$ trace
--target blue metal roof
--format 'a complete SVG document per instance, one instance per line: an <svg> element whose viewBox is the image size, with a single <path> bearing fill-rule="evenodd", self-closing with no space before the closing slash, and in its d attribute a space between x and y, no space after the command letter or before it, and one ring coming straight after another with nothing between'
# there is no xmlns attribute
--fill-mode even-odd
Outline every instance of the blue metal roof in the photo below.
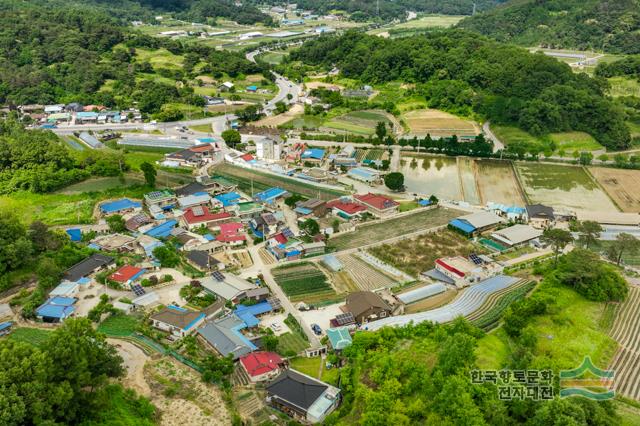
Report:
<svg viewBox="0 0 640 426"><path fill-rule="evenodd" d="M237 204L238 200L242 197L236 192L228 192L230 193L220 194L215 196L214 198L218 200L222 203L224 207Z"/></svg>
<svg viewBox="0 0 640 426"><path fill-rule="evenodd" d="M67 229L66 232L69 236L72 242L80 242L82 239L82 233L80 229L78 228L74 228L70 229Z"/></svg>
<svg viewBox="0 0 640 426"><path fill-rule="evenodd" d="M37 316L56 319L60 320L68 317L75 311L75 307L72 305L76 302L74 298L61 297L59 296L50 299L38 308L36 311Z"/></svg>
<svg viewBox="0 0 640 426"><path fill-rule="evenodd" d="M215 239L216 238L212 235L208 233L206 234L204 234L203 237L208 241L214 241Z"/></svg>
<svg viewBox="0 0 640 426"><path fill-rule="evenodd" d="M431 205L433 203L429 200L420 200L418 203L419 205L424 207L427 206Z"/></svg>
<svg viewBox="0 0 640 426"><path fill-rule="evenodd" d="M473 233L476 229L476 228L467 222L459 219L453 219L453 220L449 222L449 225L458 229L468 234Z"/></svg>
<svg viewBox="0 0 640 426"><path fill-rule="evenodd" d="M99 206L102 213L112 213L133 208L141 208L142 206L140 202L135 202L126 198L124 198L119 200L108 202L103 203Z"/></svg>
<svg viewBox="0 0 640 426"><path fill-rule="evenodd" d="M146 234L153 237L160 238L166 238L171 234L171 230L177 225L177 221L172 219L171 219L147 231Z"/></svg>
<svg viewBox="0 0 640 426"><path fill-rule="evenodd" d="M305 215L313 213L312 212L312 210L304 207L298 207L293 210L296 212Z"/></svg>
<svg viewBox="0 0 640 426"><path fill-rule="evenodd" d="M246 306L241 304L236 307L234 314L244 322L247 327L254 327L258 325L260 321L256 316L262 314L272 311L272 307L269 302L265 301L254 305Z"/></svg>
<svg viewBox="0 0 640 426"><path fill-rule="evenodd" d="M275 199L287 193L284 189L278 187L274 187L266 190L255 195L254 198L262 202L270 202Z"/></svg>
<svg viewBox="0 0 640 426"><path fill-rule="evenodd" d="M3 331L11 327L13 324L12 322L8 321L9 322L4 322L0 323L0 331Z"/></svg>
<svg viewBox="0 0 640 426"><path fill-rule="evenodd" d="M320 160L324 158L325 153L324 149L315 148L311 148L304 151L301 156L302 159L313 158L311 159L316 159Z"/></svg>

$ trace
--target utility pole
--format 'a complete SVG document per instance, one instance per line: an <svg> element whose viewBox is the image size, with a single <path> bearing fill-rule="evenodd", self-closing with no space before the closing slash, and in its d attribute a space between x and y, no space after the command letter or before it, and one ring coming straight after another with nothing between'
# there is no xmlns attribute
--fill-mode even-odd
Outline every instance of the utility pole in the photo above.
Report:
<svg viewBox="0 0 640 426"><path fill-rule="evenodd" d="M474 1L473 6L472 15L475 15L476 13L476 4Z"/></svg>

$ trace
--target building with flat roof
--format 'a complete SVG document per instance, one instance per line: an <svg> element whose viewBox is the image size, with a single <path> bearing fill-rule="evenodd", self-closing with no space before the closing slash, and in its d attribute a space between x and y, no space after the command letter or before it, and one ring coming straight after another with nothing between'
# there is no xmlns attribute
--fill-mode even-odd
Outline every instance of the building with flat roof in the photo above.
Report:
<svg viewBox="0 0 640 426"><path fill-rule="evenodd" d="M367 183L372 184L381 180L381 176L380 172L374 169L367 167L355 167L347 170L347 176L353 179Z"/></svg>

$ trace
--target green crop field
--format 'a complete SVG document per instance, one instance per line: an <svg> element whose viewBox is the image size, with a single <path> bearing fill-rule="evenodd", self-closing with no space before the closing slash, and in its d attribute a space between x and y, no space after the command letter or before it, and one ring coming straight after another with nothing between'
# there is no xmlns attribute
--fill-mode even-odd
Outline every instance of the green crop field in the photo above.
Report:
<svg viewBox="0 0 640 426"><path fill-rule="evenodd" d="M495 133L496 137L508 146L518 145L524 148L528 152L534 152L539 153L547 151L551 153L554 144L556 156L560 151L564 151L564 155L568 157L575 151L592 151L604 149L591 135L583 132L570 132L552 133L545 137L536 137L516 127L491 125L491 129Z"/></svg>
<svg viewBox="0 0 640 426"><path fill-rule="evenodd" d="M367 135L375 133L375 127L378 122L390 123L390 121L386 114L382 111L372 110L364 110L362 111L353 111L343 115L334 118L327 121L324 126L329 128L358 134Z"/></svg>
<svg viewBox="0 0 640 426"><path fill-rule="evenodd" d="M98 326L98 331L107 335L108 336L129 336L135 332L140 322L138 318L128 315L118 314L116 315L111 315Z"/></svg>
<svg viewBox="0 0 640 426"><path fill-rule="evenodd" d="M273 276L277 283L292 301L304 301L309 303L318 301L335 296L335 292L327 281L327 277L314 264L307 262L302 262L279 267L273 270Z"/></svg>
<svg viewBox="0 0 640 426"><path fill-rule="evenodd" d="M27 343L37 346L41 345L47 340L51 333L51 331L42 329L31 328L25 327L20 327L14 329L8 337L12 340Z"/></svg>
<svg viewBox="0 0 640 426"><path fill-rule="evenodd" d="M640 81L636 79L624 77L614 77L608 79L610 86L609 94L614 97L625 96L633 96L640 97Z"/></svg>
<svg viewBox="0 0 640 426"><path fill-rule="evenodd" d="M309 197L318 197L324 200L334 199L346 194L339 190L329 189L282 176L234 166L228 164L224 164L215 167L215 173L223 176L238 185L240 190L250 195L252 186L254 194L270 187L280 187L291 193L297 193Z"/></svg>
<svg viewBox="0 0 640 426"><path fill-rule="evenodd" d="M592 136L586 133L585 132L572 132L554 133L549 135L550 139L554 142L557 148L556 151L563 150L568 153L575 151L592 151L604 149Z"/></svg>
<svg viewBox="0 0 640 426"><path fill-rule="evenodd" d="M100 192L112 189L136 185L141 185L145 183L143 176L131 173L122 178L116 177L105 177L93 178L74 184L68 186L58 191L59 194L79 194L87 192Z"/></svg>
<svg viewBox="0 0 640 426"><path fill-rule="evenodd" d="M302 115L304 116L294 118L280 126L283 128L298 129L318 129L323 124L324 120L320 117L312 115Z"/></svg>
<svg viewBox="0 0 640 426"><path fill-rule="evenodd" d="M423 210L398 218L361 225L355 231L343 234L339 234L335 237L328 240L328 246L339 251L379 242L392 238L439 226L444 225L450 220L465 213L458 210L443 208L437 208L430 210Z"/></svg>

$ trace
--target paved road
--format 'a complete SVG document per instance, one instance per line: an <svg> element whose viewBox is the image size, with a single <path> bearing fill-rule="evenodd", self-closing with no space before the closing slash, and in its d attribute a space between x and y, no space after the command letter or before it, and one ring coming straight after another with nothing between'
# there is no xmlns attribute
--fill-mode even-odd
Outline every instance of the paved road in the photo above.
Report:
<svg viewBox="0 0 640 426"><path fill-rule="evenodd" d="M493 142L494 146L493 148L493 152L496 152L500 150L504 149L505 146L490 129L490 123L491 122L487 121L483 124L483 131L486 137Z"/></svg>

